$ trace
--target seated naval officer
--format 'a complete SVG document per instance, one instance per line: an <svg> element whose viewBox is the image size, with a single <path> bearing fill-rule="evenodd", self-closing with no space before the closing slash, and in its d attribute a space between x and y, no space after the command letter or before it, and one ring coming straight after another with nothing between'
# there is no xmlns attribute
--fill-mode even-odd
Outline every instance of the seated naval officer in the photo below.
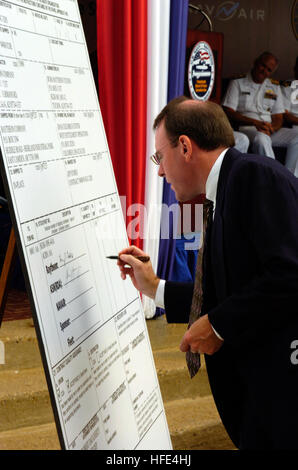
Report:
<svg viewBox="0 0 298 470"><path fill-rule="evenodd" d="M281 87L285 110L284 117L284 121L287 126L293 129L298 133L298 57L297 55L294 70L294 79L285 81L281 83ZM293 156L292 166L294 170L294 175L298 178L298 152L295 159Z"/></svg>
<svg viewBox="0 0 298 470"><path fill-rule="evenodd" d="M285 122L291 127L296 127L298 132L298 55L296 61L294 68L294 79L285 81L281 83L281 88L284 101L285 112L284 117Z"/></svg>
<svg viewBox="0 0 298 470"><path fill-rule="evenodd" d="M287 147L285 166L294 173L298 150L298 137L296 129L282 128L283 120L283 115L285 111L279 81L269 78L276 69L278 65L278 60L271 52L263 52L255 61L252 70L244 76L235 80L231 80L222 104L225 111L232 123L238 127L240 132L246 133L251 143L253 153L275 158L273 147Z"/></svg>

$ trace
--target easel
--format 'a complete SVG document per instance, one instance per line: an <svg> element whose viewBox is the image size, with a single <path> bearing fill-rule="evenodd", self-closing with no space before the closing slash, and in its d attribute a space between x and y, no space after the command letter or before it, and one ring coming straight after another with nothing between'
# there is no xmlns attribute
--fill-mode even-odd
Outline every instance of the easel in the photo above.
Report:
<svg viewBox="0 0 298 470"><path fill-rule="evenodd" d="M1 326L4 314L5 307L7 299L9 284L17 254L16 242L14 230L15 229L11 228L9 240L2 269L0 279L0 328Z"/></svg>

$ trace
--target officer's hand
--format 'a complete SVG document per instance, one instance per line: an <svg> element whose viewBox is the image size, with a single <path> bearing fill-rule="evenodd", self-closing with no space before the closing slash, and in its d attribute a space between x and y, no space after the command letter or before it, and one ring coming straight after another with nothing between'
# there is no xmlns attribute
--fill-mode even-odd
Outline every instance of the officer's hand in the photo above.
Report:
<svg viewBox="0 0 298 470"><path fill-rule="evenodd" d="M274 128L272 124L273 123L267 123L269 122L265 123L268 130L269 130L271 136L275 131Z"/></svg>
<svg viewBox="0 0 298 470"><path fill-rule="evenodd" d="M147 256L143 251L138 248L134 246L131 246L121 251L118 255L121 259L119 259L117 263L119 267L121 274L122 279L125 280L127 275L129 275L135 288L140 291L147 296L154 299L156 294L156 292L160 279L156 275L153 270L152 266L151 261L145 262L139 260L134 256Z"/></svg>
<svg viewBox="0 0 298 470"><path fill-rule="evenodd" d="M255 126L259 132L262 132L269 136L273 133L273 129L271 123L260 121L256 121Z"/></svg>

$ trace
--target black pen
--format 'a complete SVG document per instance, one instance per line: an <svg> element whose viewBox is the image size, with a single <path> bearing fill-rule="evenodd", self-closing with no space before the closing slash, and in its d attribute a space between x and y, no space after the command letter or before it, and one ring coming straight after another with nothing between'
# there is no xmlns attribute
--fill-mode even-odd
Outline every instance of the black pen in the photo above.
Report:
<svg viewBox="0 0 298 470"><path fill-rule="evenodd" d="M143 262L147 262L151 259L150 258L149 256L143 256L131 255L135 258ZM119 256L106 256L106 258L111 259L118 260L120 259Z"/></svg>

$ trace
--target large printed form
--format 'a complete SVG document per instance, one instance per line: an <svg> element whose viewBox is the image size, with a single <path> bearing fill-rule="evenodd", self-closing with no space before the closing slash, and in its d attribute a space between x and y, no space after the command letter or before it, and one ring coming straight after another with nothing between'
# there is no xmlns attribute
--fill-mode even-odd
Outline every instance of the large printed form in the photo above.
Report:
<svg viewBox="0 0 298 470"><path fill-rule="evenodd" d="M2 155L2 169L15 219L14 224L25 269L40 346L62 449L172 449L157 377L140 299L130 280L122 281L115 261L105 257L117 253L128 244L124 222L79 13L77 0L0 0L0 131Z"/></svg>

